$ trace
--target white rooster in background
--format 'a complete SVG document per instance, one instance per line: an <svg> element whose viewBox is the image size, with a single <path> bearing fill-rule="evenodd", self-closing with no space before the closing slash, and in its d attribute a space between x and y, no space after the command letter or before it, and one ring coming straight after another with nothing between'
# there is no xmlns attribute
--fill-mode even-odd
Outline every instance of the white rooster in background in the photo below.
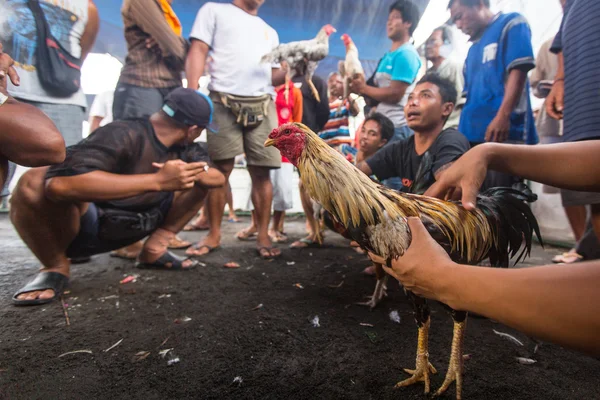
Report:
<svg viewBox="0 0 600 400"><path fill-rule="evenodd" d="M304 72L306 80L315 98L320 102L320 96L312 81L312 77L320 61L327 57L329 50L329 38L332 33L337 32L331 24L324 25L314 39L293 42L281 44L274 49L269 53L263 56L261 60L262 63L280 63L284 60L289 66L288 73L286 77L286 88L288 83L296 74Z"/></svg>
<svg viewBox="0 0 600 400"><path fill-rule="evenodd" d="M362 74L364 77L364 70L359 59L359 53L357 48L348 34L343 34L341 38L345 44L346 50L345 62L340 62L339 66L340 72L344 80L344 98L347 98L350 93L350 83L352 78L356 75Z"/></svg>

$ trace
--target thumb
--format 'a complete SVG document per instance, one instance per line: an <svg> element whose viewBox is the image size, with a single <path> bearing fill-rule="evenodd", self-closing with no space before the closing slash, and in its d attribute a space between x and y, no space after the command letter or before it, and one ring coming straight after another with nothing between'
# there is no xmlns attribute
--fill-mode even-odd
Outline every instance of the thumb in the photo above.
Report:
<svg viewBox="0 0 600 400"><path fill-rule="evenodd" d="M416 238L423 235L428 233L422 222L420 218L416 217L409 217L407 221L410 231L412 235L412 241L414 242L415 238Z"/></svg>
<svg viewBox="0 0 600 400"><path fill-rule="evenodd" d="M164 163L160 163L154 162L152 164L153 167L158 168L163 168L165 164Z"/></svg>

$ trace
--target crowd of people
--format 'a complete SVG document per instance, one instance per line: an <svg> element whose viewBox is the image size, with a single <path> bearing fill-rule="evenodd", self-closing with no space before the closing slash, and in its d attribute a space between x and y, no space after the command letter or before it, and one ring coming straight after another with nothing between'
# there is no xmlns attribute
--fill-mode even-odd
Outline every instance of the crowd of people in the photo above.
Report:
<svg viewBox="0 0 600 400"><path fill-rule="evenodd" d="M244 153L251 180L252 224L237 233L238 240L255 240L257 255L268 260L282 255L277 244L288 241L284 228L285 212L292 208L292 164L275 149L263 145L272 130L283 123L302 122L367 175L393 189L445 198L461 196L464 207L473 208L480 188L514 185L529 179L559 188L579 245L556 260L567 264L595 258L600 230L600 185L593 157L598 146L600 80L595 71L595 49L588 37L600 37L595 17L600 17L600 6L591 0L561 0L565 12L560 31L534 58L530 26L519 13L492 13L489 0L449 0L450 20L473 42L464 64L452 57L453 30L447 25L434 29L425 45L426 74L418 77L423 62L411 39L421 17L419 6L409 0L397 0L390 5L386 28L390 46L371 77L332 72L326 81L315 75L310 86L301 70L289 81L289 64L261 64L261 57L279 45L278 33L257 15L264 0L234 0L230 3L205 3L200 9L187 40L169 0L124 0L122 10L128 54L115 91L98 97L90 113L92 133L83 141L79 132L86 104L80 87L67 95L52 90L45 82L39 62L40 52L25 54L22 50L23 35L17 29L0 34L0 186L9 181L10 162L29 167L12 194L10 217L19 235L42 264L40 273L13 296L14 305L42 305L59 297L68 282L71 265L103 252L135 260L138 268L186 270L196 267L197 259L221 247L223 218L226 202L232 214L230 178L237 156ZM510 271L468 267L453 263L416 219L409 221L414 241L404 256L388 265L386 271L415 293L440 300L456 309L475 311L542 338L591 352L599 352L596 336L600 321L592 316L600 277L597 263ZM52 18L72 16L66 36L57 39L81 64L93 45L98 29L98 12L92 0L76 0L35 8L10 0L0 4L0 14L16 17L15 10L32 13L31 25L40 20L39 12L54 6L69 11ZM318 207L299 185L308 235L289 246L295 249L322 245ZM193 245L177 237L181 230L205 229L209 232L199 243ZM530 92L547 100L536 122L530 99ZM579 143L538 146L538 130L542 137L561 137L559 141ZM349 119L363 112L366 118L352 139ZM208 96L199 91L200 78L209 73ZM187 247L185 258L168 250ZM204 129L207 133L207 143L196 141ZM182 72L187 77L187 88L182 88Z"/></svg>

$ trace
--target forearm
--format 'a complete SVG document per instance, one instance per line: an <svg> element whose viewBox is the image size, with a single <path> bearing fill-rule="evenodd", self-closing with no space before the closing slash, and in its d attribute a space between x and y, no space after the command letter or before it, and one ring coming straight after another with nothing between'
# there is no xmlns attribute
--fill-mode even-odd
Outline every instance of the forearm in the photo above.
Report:
<svg viewBox="0 0 600 400"><path fill-rule="evenodd" d="M379 102L390 103L398 103L405 93L401 93L396 89L392 87L381 88L365 85L360 94L371 98Z"/></svg>
<svg viewBox="0 0 600 400"><path fill-rule="evenodd" d="M217 168L211 167L206 173L202 173L196 183L201 186L207 188L215 188L222 187L227 182L224 176Z"/></svg>
<svg viewBox="0 0 600 400"><path fill-rule="evenodd" d="M516 107L523 93L527 77L526 73L518 69L514 69L510 71L505 87L505 94L501 105L498 111L497 115L508 119Z"/></svg>
<svg viewBox="0 0 600 400"><path fill-rule="evenodd" d="M89 0L88 5L88 20L83 33L81 37L80 43L81 49L81 60L83 61L91 51L99 30L99 18L98 11L95 5L92 0Z"/></svg>
<svg viewBox="0 0 600 400"><path fill-rule="evenodd" d="M371 168L366 161L362 161L357 164L357 168L362 172L368 176L371 176L373 173Z"/></svg>
<svg viewBox="0 0 600 400"><path fill-rule="evenodd" d="M204 72L208 47L205 52L202 47L202 43L198 41L193 41L188 54L185 64L185 71L188 82L188 88L196 90L199 88L199 80Z"/></svg>
<svg viewBox="0 0 600 400"><path fill-rule="evenodd" d="M600 292L597 287L600 280L600 262L590 262L577 265L548 266L508 270L504 269L478 267L463 265L454 265L447 281L446 287L441 290L440 300L455 309L466 310L481 314L535 337L588 352L600 354L600 341L597 336L600 331L600 318L595 310L600 301Z"/></svg>
<svg viewBox="0 0 600 400"><path fill-rule="evenodd" d="M565 76L564 69L564 59L563 52L561 52L557 54L558 61L558 65L557 72L555 78L555 80L564 80Z"/></svg>
<svg viewBox="0 0 600 400"><path fill-rule="evenodd" d="M54 201L81 201L92 202L116 200L135 196L154 191L160 191L160 187L156 178L156 174L146 174L124 175L114 174L103 171L93 171L82 175L54 177L47 180L46 185L46 193L49 198Z"/></svg>
<svg viewBox="0 0 600 400"><path fill-rule="evenodd" d="M596 162L600 152L600 140L591 140L591 141L534 146L490 143L476 147L471 151L482 151L481 156L485 158L489 169L510 174L553 186L575 190L600 191L600 163Z"/></svg>

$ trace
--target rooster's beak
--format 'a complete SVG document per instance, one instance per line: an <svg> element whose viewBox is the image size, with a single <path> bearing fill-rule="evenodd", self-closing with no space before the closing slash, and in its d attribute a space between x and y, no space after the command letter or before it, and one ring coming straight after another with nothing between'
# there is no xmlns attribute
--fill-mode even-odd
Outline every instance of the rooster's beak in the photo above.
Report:
<svg viewBox="0 0 600 400"><path fill-rule="evenodd" d="M276 141L277 140L271 139L270 138L266 140L264 144L264 147L269 147L275 145Z"/></svg>

